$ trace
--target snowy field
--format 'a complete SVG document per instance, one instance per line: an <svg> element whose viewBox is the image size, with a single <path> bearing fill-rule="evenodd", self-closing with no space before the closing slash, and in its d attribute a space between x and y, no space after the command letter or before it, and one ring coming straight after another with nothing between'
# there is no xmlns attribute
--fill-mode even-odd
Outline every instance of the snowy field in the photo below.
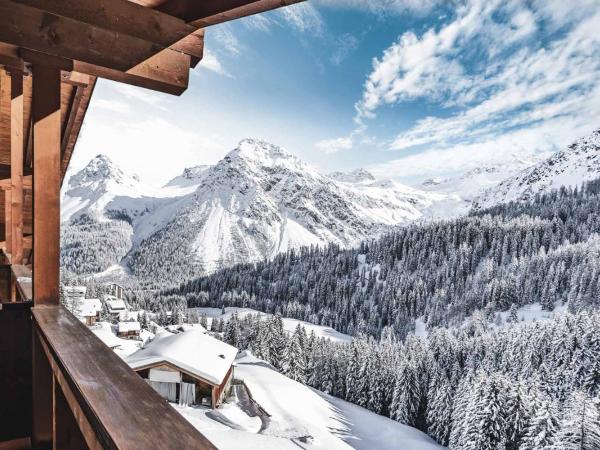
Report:
<svg viewBox="0 0 600 450"><path fill-rule="evenodd" d="M285 331L292 334L299 323L302 325L308 334L314 331L316 337L324 337L336 342L350 342L353 337L339 332L330 327L316 325L295 319L283 318L283 322ZM265 314L253 309L247 308L229 307L225 308L225 314L223 314L221 308L200 307L198 308L192 308L199 316L206 315L210 326L213 319L218 318L228 320L235 312L241 318L249 314L259 314L262 316L270 316L270 314Z"/></svg>
<svg viewBox="0 0 600 450"><path fill-rule="evenodd" d="M250 417L233 402L227 404L215 411L200 407L185 407L173 405L176 409L204 434L220 449L238 449L243 441L243 449L345 449L349 448L387 450L433 450L442 448L422 432L366 410L360 407L322 393L296 382L273 370L268 364L245 351L239 355L234 374L236 379L244 380L255 400L270 416L265 426L259 417Z"/></svg>
<svg viewBox="0 0 600 450"><path fill-rule="evenodd" d="M557 301L553 311L544 311L540 303L534 303L523 306L517 309L518 324L525 324L531 322L548 320L553 318L558 314L562 314L567 312L567 306ZM420 318L415 320L415 329L414 334L419 337L424 338L428 338L428 331L422 318ZM497 329L509 325L513 325L507 322L509 315L509 311L505 311L496 313L500 321L500 325L493 323L488 323L489 327ZM467 326L471 319L468 319L460 326L463 327Z"/></svg>

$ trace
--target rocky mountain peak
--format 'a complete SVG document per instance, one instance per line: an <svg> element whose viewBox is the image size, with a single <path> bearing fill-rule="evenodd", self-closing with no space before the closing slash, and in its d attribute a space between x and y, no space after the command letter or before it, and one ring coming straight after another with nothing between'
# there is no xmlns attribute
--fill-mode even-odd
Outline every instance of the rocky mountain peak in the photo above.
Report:
<svg viewBox="0 0 600 450"><path fill-rule="evenodd" d="M123 184L129 182L139 182L138 176L134 174L131 175L127 174L121 169L106 155L100 154L94 158L81 170L72 176L69 182L70 187L82 187L89 184L101 182L105 184L109 181L113 181L119 184Z"/></svg>
<svg viewBox="0 0 600 450"><path fill-rule="evenodd" d="M360 168L352 171L346 172L337 171L329 174L329 177L334 179L338 181L349 183L357 183L375 181L375 177L371 173L365 169Z"/></svg>

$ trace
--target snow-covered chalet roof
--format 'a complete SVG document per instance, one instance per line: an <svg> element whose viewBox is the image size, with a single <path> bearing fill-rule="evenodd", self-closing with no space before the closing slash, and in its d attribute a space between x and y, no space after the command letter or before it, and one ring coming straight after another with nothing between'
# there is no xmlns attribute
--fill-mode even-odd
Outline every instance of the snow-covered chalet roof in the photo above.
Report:
<svg viewBox="0 0 600 450"><path fill-rule="evenodd" d="M174 335L166 334L160 334L144 348L126 358L126 362L134 369L150 366L166 362L188 373L204 380L214 385L220 385L231 367L238 352L237 348L216 339L198 329L192 329Z"/></svg>
<svg viewBox="0 0 600 450"><path fill-rule="evenodd" d="M141 329L140 323L138 322L132 321L134 322L119 322L118 325L118 332L121 333L133 331L140 331Z"/></svg>
<svg viewBox="0 0 600 450"><path fill-rule="evenodd" d="M84 317L91 317L96 316L98 312L102 311L102 302L98 299L84 299L81 306L81 315Z"/></svg>
<svg viewBox="0 0 600 450"><path fill-rule="evenodd" d="M118 300L114 299L116 300L107 300L106 303L108 308L110 312L117 312L126 310L126 306L124 301L122 300Z"/></svg>

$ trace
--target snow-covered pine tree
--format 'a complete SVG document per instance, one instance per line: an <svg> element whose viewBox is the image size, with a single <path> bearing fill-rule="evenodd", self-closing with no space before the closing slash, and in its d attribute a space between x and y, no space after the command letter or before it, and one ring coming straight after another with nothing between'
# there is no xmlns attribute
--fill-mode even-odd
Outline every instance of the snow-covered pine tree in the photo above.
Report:
<svg viewBox="0 0 600 450"><path fill-rule="evenodd" d="M600 417L598 407L598 399L594 399L582 391L576 390L570 396L566 403L558 432L554 436L553 441L549 448L551 450L596 450L600 448Z"/></svg>
<svg viewBox="0 0 600 450"><path fill-rule="evenodd" d="M533 415L527 427L519 448L519 450L532 450L545 449L549 448L553 441L554 436L559 427L558 420L558 415L556 403L546 396L533 411Z"/></svg>

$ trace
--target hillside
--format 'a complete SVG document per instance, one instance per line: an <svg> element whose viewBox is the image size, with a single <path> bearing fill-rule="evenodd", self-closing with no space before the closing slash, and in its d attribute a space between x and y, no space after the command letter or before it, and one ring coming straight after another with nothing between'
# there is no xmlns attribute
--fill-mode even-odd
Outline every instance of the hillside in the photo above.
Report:
<svg viewBox="0 0 600 450"><path fill-rule="evenodd" d="M600 173L600 128L590 135L581 138L565 149L558 152L546 159L525 169L501 182L496 186L489 188L476 198L473 203L475 209L484 209L502 203L513 201L527 201L533 199L537 194L545 193L563 186L572 187L579 186L584 182L596 179Z"/></svg>

